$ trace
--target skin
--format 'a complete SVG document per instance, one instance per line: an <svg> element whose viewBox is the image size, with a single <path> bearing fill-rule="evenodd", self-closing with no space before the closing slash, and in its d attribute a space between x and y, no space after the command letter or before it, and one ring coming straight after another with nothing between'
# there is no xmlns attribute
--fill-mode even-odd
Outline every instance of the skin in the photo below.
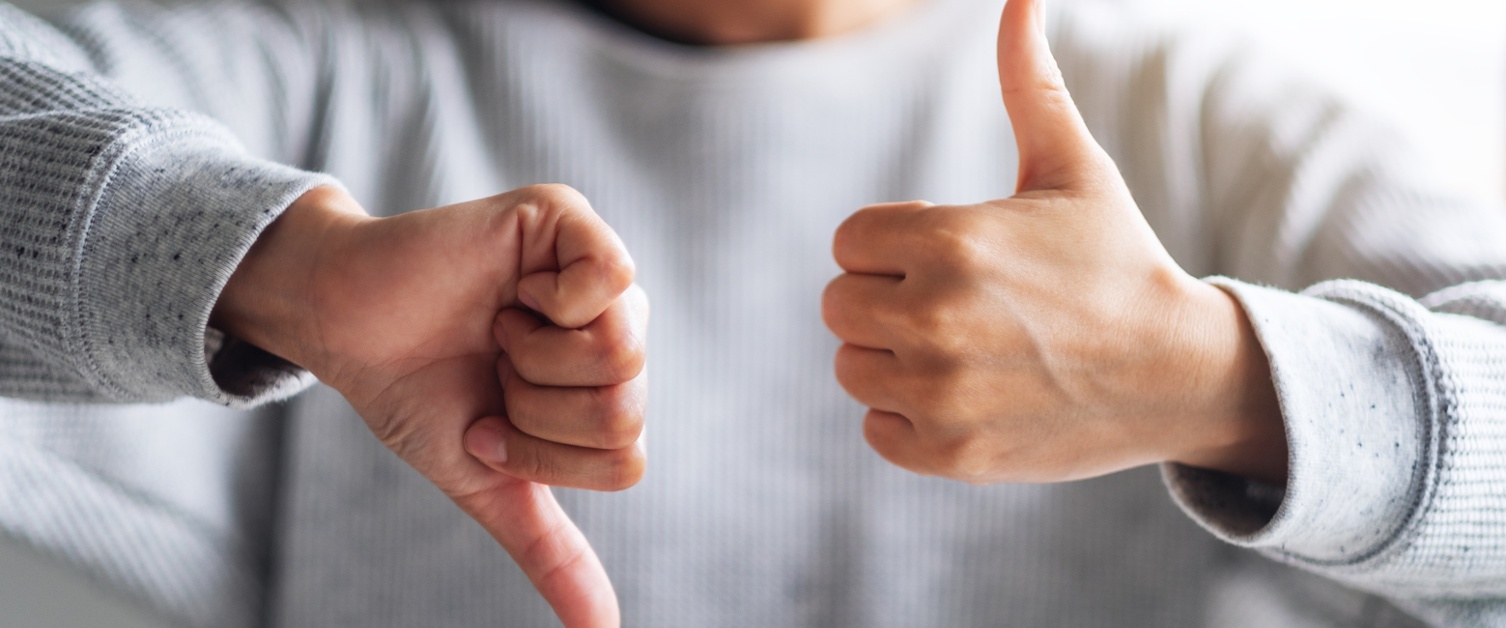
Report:
<svg viewBox="0 0 1506 628"><path fill-rule="evenodd" d="M563 186L533 186L491 198L386 218L370 218L345 192L324 187L300 198L261 236L231 278L213 313L212 324L305 368L342 394L385 445L439 487L508 551L568 627L618 626L616 595L597 556L549 492L548 484L608 491L629 488L641 478L646 460L638 442L646 406L645 353L647 298L632 282L635 268L623 245L578 193Z"/></svg>
<svg viewBox="0 0 1506 628"><path fill-rule="evenodd" d="M843 341L835 372L844 389L871 408L864 420L864 436L884 458L911 470L974 482L1071 480L1168 459L1281 484L1285 477L1285 438L1267 363L1243 313L1230 296L1181 272L1145 223L1113 163L1091 138L1071 102L1040 32L1035 0L1011 0L1000 26L1000 80L1020 147L1017 195L959 208L912 202L864 208L838 229L833 250L845 273L831 283L822 302L825 322ZM624 490L642 478L647 298L632 283L635 268L624 246L577 192L562 186L535 186L457 205L374 219L339 189L321 188L304 195L264 232L225 286L211 324L308 369L348 400L380 440L452 498L510 553L568 628L620 626L618 602L600 561L546 487ZM682 42L723 45L830 37L896 18L919 0L599 0L598 8L645 32Z"/></svg>
<svg viewBox="0 0 1506 628"><path fill-rule="evenodd" d="M836 36L865 28L896 17L924 0L582 0L588 4L641 31L669 40L688 44L721 46L815 39Z"/></svg>
<svg viewBox="0 0 1506 628"><path fill-rule="evenodd" d="M883 457L908 470L978 483L1064 481L1091 477L1151 463L1174 461L1285 485L1287 444L1267 361L1243 311L1231 296L1186 274L1171 258L1143 218L1114 163L1092 137L1072 101L1046 43L1038 0L1011 0L1000 23L999 52L1000 87L1017 138L1020 160L1015 196L973 205L942 207L919 201L867 207L844 222L835 235L834 255L846 273L833 281L824 293L823 314L828 325L844 342L836 358L836 376L847 391L870 409L864 420L864 437Z"/></svg>

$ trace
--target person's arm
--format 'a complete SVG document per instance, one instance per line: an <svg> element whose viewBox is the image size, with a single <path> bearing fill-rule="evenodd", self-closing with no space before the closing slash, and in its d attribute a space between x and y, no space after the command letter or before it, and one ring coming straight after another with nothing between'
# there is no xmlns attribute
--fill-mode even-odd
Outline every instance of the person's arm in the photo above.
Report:
<svg viewBox="0 0 1506 628"><path fill-rule="evenodd" d="M102 74L123 69L115 60L141 56L101 51L135 45L148 49L157 44L143 33L125 33L137 22L121 18L120 36L74 38L5 4L0 7L0 201L0 248L6 252L0 271L0 325L4 348L0 353L0 395L50 400L161 401L189 395L226 404L245 404L287 396L312 381L303 371L262 352L237 349L208 327L209 314L226 280L259 234L297 198L316 187L335 185L329 177L292 168L251 154L225 125L190 109L149 104L136 93L151 93L152 85L206 95L255 82L270 71L196 74L165 63L160 74L130 79L130 89ZM270 120L283 115L274 92L258 99L242 94ZM230 31L267 25L237 22L228 10L219 28Z"/></svg>
<svg viewBox="0 0 1506 628"><path fill-rule="evenodd" d="M230 3L174 13L102 3L63 33L6 5L0 5L0 274L0 395L59 401L147 402L191 396L240 407L288 396L317 378L342 393L383 443L442 490L511 554L568 626L615 626L618 612L611 584L585 539L553 499L546 484L617 491L641 478L646 297L631 285L635 269L622 243L579 194L562 186L536 186L466 203L374 219L332 179L249 153L231 128L239 127L268 154L316 141L290 123L301 110L283 98L305 88L296 84L299 48L272 50L305 25ZM261 64L292 53L294 61ZM190 110L201 105L220 120Z"/></svg>
<svg viewBox="0 0 1506 628"><path fill-rule="evenodd" d="M1278 65L1203 37L1162 41L1115 91L1159 104L1143 109L1140 121L1110 129L1105 108L1084 97L1084 113L1110 136L1133 190L1180 190L1157 199L1195 204L1204 211L1209 271L1239 278L1210 280L1237 296L1269 361L1290 453L1285 490L1178 464L1164 468L1172 493L1194 518L1224 539L1391 598L1422 615L1456 625L1506 621L1506 492L1489 488L1506 479L1506 441L1495 427L1506 419L1506 206L1456 197L1438 188L1426 165L1389 131ZM1062 33L1063 48L1093 49L1102 25L1085 24ZM1183 154L1182 168L1194 169L1196 185L1167 183L1185 175L1150 155ZM1090 75L1085 54L1064 70L1067 76ZM1134 137L1132 128L1168 128L1152 140Z"/></svg>
<svg viewBox="0 0 1506 628"><path fill-rule="evenodd" d="M1222 537L1437 616L1463 621L1502 616L1506 586L1506 493L1492 488L1506 473L1506 383L1506 283L1470 280L1506 276L1506 224L1495 208L1421 197L1409 172L1385 170L1386 156L1338 110L1314 110L1229 71L1209 50L1170 51L1124 33L1122 20L1076 20L1058 26L1056 43L1066 53L1060 72L1035 25L1038 1L1010 0L1000 32L1000 78L1021 158L1016 196L972 205L938 207L922 202L872 206L852 216L836 234L836 260L848 272L827 287L826 321L846 343L837 354L837 378L869 408L864 435L883 457L915 471L976 482L1072 480L1150 463L1167 463L1169 487L1192 516ZM1198 240L1214 236L1202 254L1222 268L1260 282L1292 277L1296 287L1334 276L1386 281L1418 291L1459 284L1421 301L1377 285L1354 280L1321 284L1300 294L1224 279L1194 280L1169 255L1139 209L1153 203L1185 203L1153 211L1192 219L1161 222L1177 252L1196 261Z"/></svg>
<svg viewBox="0 0 1506 628"><path fill-rule="evenodd" d="M1090 125L1113 154L1141 203L1165 203L1202 220L1186 221L1178 252L1231 279L1209 280L1237 297L1269 362L1290 454L1284 488L1177 464L1164 467L1171 492L1195 519L1222 538L1392 599L1428 618L1463 625L1506 621L1506 492L1489 489L1506 477L1506 443L1494 428L1506 419L1506 206L1449 195L1396 134L1281 66L1216 35L1169 38L1125 28L1122 21L1086 13L1062 24L1056 35L1065 75ZM1132 119L1108 102L1135 102Z"/></svg>

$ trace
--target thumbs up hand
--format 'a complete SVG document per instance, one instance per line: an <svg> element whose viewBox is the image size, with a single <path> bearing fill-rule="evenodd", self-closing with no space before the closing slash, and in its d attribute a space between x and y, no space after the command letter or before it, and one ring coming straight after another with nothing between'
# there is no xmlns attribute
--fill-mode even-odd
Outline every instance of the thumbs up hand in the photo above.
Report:
<svg viewBox="0 0 1506 628"><path fill-rule="evenodd" d="M833 280L823 296L823 317L844 343L836 356L836 374L844 389L870 409L864 420L864 436L879 454L905 469L977 483L1062 481L1095 476L1149 463L1175 461L1279 484L1285 481L1286 441L1267 362L1242 310L1229 294L1188 275L1173 261L1146 222L1112 160L1093 139L1067 91L1043 34L1039 0L1010 0L1004 11L999 38L999 76L1021 156L1015 196L963 207L911 202L866 207L848 219L835 234L834 255L846 273Z"/></svg>

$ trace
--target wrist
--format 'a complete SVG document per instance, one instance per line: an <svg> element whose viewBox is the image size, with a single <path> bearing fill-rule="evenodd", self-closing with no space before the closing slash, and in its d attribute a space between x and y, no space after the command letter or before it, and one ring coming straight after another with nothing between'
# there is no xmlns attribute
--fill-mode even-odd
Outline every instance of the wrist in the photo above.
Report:
<svg viewBox="0 0 1506 628"><path fill-rule="evenodd" d="M1242 306L1233 295L1213 285L1188 277L1185 322L1179 336L1192 347L1184 353L1196 358L1180 361L1183 371L1174 379L1193 387L1185 397L1193 401L1182 415L1182 432L1188 436L1167 460L1183 464L1232 474L1276 486L1284 486L1287 474L1287 438L1270 366L1262 346Z"/></svg>
<svg viewBox="0 0 1506 628"><path fill-rule="evenodd" d="M317 340L317 302L327 257L337 254L352 228L371 219L354 199L341 189L327 186L309 191L295 201L259 235L228 281L211 314L210 324L218 329L319 375L327 358Z"/></svg>

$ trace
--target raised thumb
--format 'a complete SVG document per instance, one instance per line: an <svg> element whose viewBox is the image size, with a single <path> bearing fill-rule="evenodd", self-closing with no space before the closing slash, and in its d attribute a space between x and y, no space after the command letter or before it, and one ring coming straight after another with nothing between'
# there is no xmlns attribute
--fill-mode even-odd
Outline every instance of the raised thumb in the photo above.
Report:
<svg viewBox="0 0 1506 628"><path fill-rule="evenodd" d="M1045 34L1042 0L1008 0L1003 12L998 39L998 71L1004 103L1010 118L1019 151L1018 192L1048 189L1068 189L1089 180L1109 161L1089 132L1066 87L1057 64L1050 51Z"/></svg>

